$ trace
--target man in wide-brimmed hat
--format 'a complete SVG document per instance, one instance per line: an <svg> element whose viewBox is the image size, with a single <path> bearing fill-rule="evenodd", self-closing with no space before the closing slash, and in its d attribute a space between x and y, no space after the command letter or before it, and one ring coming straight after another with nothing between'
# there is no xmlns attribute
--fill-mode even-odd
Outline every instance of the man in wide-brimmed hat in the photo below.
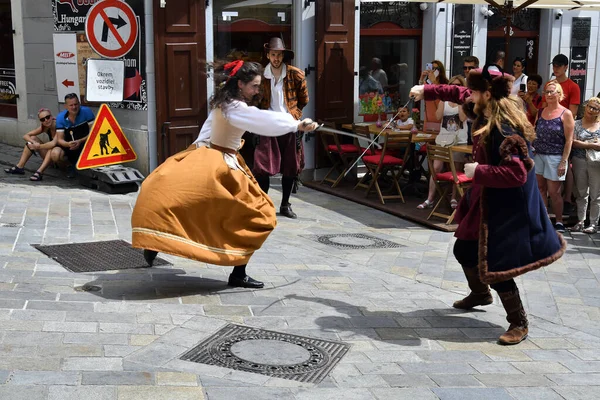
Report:
<svg viewBox="0 0 600 400"><path fill-rule="evenodd" d="M262 95L261 108L290 114L299 121L302 116L302 110L309 101L308 91L303 71L288 64L294 57L294 52L286 48L282 39L274 36L264 47L269 63L265 68L262 83ZM292 210L289 200L295 182L304 165L304 159L303 146L300 135L295 132L291 132L278 138L261 136L254 152L254 163L253 172L262 190L268 192L271 175L282 173L282 199L280 209L280 214L290 218L298 217Z"/></svg>

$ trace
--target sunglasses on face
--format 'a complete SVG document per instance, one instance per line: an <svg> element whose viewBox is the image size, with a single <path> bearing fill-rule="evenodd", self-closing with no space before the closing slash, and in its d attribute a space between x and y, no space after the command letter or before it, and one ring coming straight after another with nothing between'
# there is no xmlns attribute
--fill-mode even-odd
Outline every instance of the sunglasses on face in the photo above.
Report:
<svg viewBox="0 0 600 400"><path fill-rule="evenodd" d="M586 106L588 107L590 111L595 112L600 112L600 108L597 108L590 105Z"/></svg>
<svg viewBox="0 0 600 400"><path fill-rule="evenodd" d="M44 122L50 119L51 117L51 115L47 115L47 116L39 118L40 123L41 122Z"/></svg>
<svg viewBox="0 0 600 400"><path fill-rule="evenodd" d="M468 70L468 71L472 70L476 68L475 66L463 66L463 70Z"/></svg>
<svg viewBox="0 0 600 400"><path fill-rule="evenodd" d="M542 92L547 96L555 95L558 92L554 91L551 91L550 90Z"/></svg>

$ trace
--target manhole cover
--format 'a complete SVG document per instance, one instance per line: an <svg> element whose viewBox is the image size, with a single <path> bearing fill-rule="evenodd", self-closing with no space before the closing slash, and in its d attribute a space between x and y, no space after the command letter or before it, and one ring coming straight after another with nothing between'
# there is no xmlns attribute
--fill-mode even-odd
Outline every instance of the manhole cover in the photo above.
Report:
<svg viewBox="0 0 600 400"><path fill-rule="evenodd" d="M76 273L142 268L149 267L144 259L142 250L132 248L130 243L120 240L113 241L93 242L56 245L32 245L37 249L59 263L69 271ZM168 262L158 257L153 262L153 266L168 265L172 265Z"/></svg>
<svg viewBox="0 0 600 400"><path fill-rule="evenodd" d="M218 366L303 382L317 383L327 376L349 349L349 345L342 343L253 328L233 324L229 324L183 355L180 359L199 363Z"/></svg>
<svg viewBox="0 0 600 400"><path fill-rule="evenodd" d="M391 241L366 234L360 233L356 233L352 234L337 234L315 235L306 235L303 236L322 244L342 249L371 249L394 248L405 247L402 245Z"/></svg>

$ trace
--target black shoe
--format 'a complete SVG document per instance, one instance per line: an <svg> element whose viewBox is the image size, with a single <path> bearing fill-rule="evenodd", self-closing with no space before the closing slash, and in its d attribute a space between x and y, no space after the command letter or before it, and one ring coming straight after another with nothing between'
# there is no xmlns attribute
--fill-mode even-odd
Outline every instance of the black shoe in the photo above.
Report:
<svg viewBox="0 0 600 400"><path fill-rule="evenodd" d="M71 165L67 167L67 178L71 179L75 178L76 174L76 172L75 167Z"/></svg>
<svg viewBox="0 0 600 400"><path fill-rule="evenodd" d="M256 280L247 275L243 278L230 274L228 282L228 286L237 287L252 288L256 289L264 287L264 283Z"/></svg>
<svg viewBox="0 0 600 400"><path fill-rule="evenodd" d="M291 207L291 204L288 204L288 205L280 207L280 214L284 216L292 219L296 219L298 217L297 216L293 211Z"/></svg>
<svg viewBox="0 0 600 400"><path fill-rule="evenodd" d="M563 224L563 223L558 222L554 224L554 226L555 230L560 233L564 233L566 230Z"/></svg>
<svg viewBox="0 0 600 400"><path fill-rule="evenodd" d="M563 205L563 213L561 213L565 216L569 216L573 213L575 212L575 206L570 202L564 202Z"/></svg>
<svg viewBox="0 0 600 400"><path fill-rule="evenodd" d="M143 252L144 259L145 259L149 266L150 267L152 267L154 261L157 256L158 252L156 251L144 249Z"/></svg>

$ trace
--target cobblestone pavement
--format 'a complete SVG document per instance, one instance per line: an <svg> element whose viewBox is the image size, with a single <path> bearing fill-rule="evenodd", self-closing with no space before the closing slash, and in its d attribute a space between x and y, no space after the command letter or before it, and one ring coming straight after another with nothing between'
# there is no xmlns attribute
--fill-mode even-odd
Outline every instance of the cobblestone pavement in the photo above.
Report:
<svg viewBox="0 0 600 400"><path fill-rule="evenodd" d="M566 256L554 265L518 279L531 320L530 338L517 346L501 347L494 340L508 326L498 302L474 312L460 312L449 305L467 291L464 279L452 253L453 236L424 228L371 209L304 188L292 199L298 220L280 219L277 229L248 265L249 274L266 282L266 289L253 291L225 286L229 269L164 255L173 266L99 273L73 274L30 246L37 243L51 244L119 239L130 240L130 214L137 195L108 195L79 187L72 181L64 180L60 171L50 171L40 184L0 172L0 399L122 399L319 399L600 399L600 269L598 235L572 234ZM309 384L179 360L179 356L228 322L348 343L351 349L321 383ZM334 247L315 240L315 234L366 234L397 243L402 247L360 250ZM9 165L17 160L20 149L3 145L0 149L0 164ZM100 292L80 291L85 284L100 287ZM280 198L276 184L272 194L276 205ZM33 172L39 159L30 162ZM365 242L359 238L346 243Z"/></svg>

